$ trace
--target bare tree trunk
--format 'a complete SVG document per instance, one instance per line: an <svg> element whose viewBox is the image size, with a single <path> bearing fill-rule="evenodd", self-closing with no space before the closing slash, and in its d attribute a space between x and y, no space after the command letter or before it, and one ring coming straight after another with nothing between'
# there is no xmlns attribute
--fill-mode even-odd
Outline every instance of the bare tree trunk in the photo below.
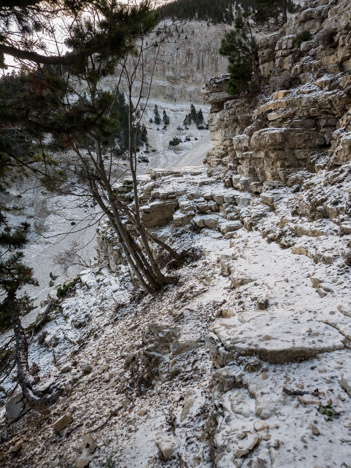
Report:
<svg viewBox="0 0 351 468"><path fill-rule="evenodd" d="M19 308L17 300L14 292L11 290L8 294L8 304L11 311L11 316L16 345L16 358L18 373L18 379L22 389L32 388L35 383L34 379L31 375L29 371L28 356L28 344L25 332L22 326L19 313Z"/></svg>
<svg viewBox="0 0 351 468"><path fill-rule="evenodd" d="M20 312L18 303L15 292L9 290L8 297L8 304L11 311L11 317L15 340L15 358L17 369L18 382L22 390L24 396L29 406L35 409L43 409L47 407L50 402L41 398L36 396L33 387L37 381L35 379L31 374L29 370L28 357L28 343L25 331L22 326L20 318Z"/></svg>
<svg viewBox="0 0 351 468"><path fill-rule="evenodd" d="M107 194L109 206L106 205L100 194L95 180L89 179L90 187L93 195L100 207L108 217L112 227L117 235L119 241L128 263L139 281L141 286L149 293L154 293L162 288L164 285L169 283L159 281L147 259L123 223L121 218L121 214L118 208L118 200L116 200L111 186L106 178L106 174L101 174L100 183L104 183L104 189Z"/></svg>
<svg viewBox="0 0 351 468"><path fill-rule="evenodd" d="M20 318L20 307L14 291L8 291L8 304L11 311L11 318L15 341L15 361L17 368L17 373L18 381L28 406L38 411L46 410L48 406L56 401L58 394L57 392L49 397L39 396L32 387L38 382L30 373L28 359L28 343L25 330L22 326ZM52 304L48 305L49 310Z"/></svg>
<svg viewBox="0 0 351 468"><path fill-rule="evenodd" d="M134 108L132 98L133 85L135 77L134 74L130 75L126 73L128 82L129 128L129 162L133 185L134 207L134 218L133 223L142 240L143 245L147 256L151 264L152 271L156 275L161 287L171 282L171 280L162 273L155 259L151 248L149 242L145 227L141 224L139 197L138 193L137 172L137 162L136 145L137 141L136 128L133 121L134 119ZM144 70L142 66L142 84L138 101L140 102L144 84ZM168 251L174 253L173 249L168 249ZM140 57L142 56L142 51Z"/></svg>

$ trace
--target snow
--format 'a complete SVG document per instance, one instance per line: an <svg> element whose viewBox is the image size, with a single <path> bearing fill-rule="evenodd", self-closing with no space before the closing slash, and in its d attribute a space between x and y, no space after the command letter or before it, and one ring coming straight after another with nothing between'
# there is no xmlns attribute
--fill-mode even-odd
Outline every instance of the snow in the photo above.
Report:
<svg viewBox="0 0 351 468"><path fill-rule="evenodd" d="M82 436L89 432L97 441L98 449L89 457L92 468L102 466L111 453L118 466L160 467L165 463L159 459L158 441L171 438L176 447L175 454L168 463L174 467L178 458L205 467L213 466L210 455L210 441L205 437L209 414L213 414L215 422L211 434L215 442L215 465L221 467L232 466L233 454L254 447L242 464L245 468L250 460L263 459L278 466L340 466L348 461L350 439L349 417L351 404L345 390L351 363L345 335L351 337L349 310L351 302L349 290L350 272L342 268L341 257L328 264L280 247L263 239L259 230L238 230L227 240L220 232L206 229L197 234L186 231L178 233L166 225L159 233L163 238L172 239L177 250L195 248L204 254L176 271L180 282L154 297L136 297L124 269L115 277L105 268L84 269L75 289L61 304L44 330L47 334L42 345L35 339L31 346L31 362L39 363L41 381L55 378L55 386L66 389L64 395L53 407L51 416L40 420L40 427L33 435L27 415L12 427L13 431L20 430L28 446L20 457L30 457L36 467L57 460L74 465ZM205 167L190 167L179 173L179 169L159 170L156 180L162 181L162 193L185 192L191 200L200 200L199 196L218 197L218 202L244 196L238 191L223 188L220 182L208 181ZM143 335L151 322L177 328L181 335L172 345L170 354L160 354L160 361L151 382L144 377L149 371L145 361ZM330 222L322 221L317 228L327 231L317 239L303 234L300 240L309 249L324 248L324 255L341 243ZM268 210L261 226L273 228L293 200L286 189L274 190L276 212ZM51 435L51 424L65 411L72 411L73 421L63 438ZM80 366L89 362L93 368L92 374L83 375ZM233 288L232 277L250 279ZM222 276L221 260L228 264L229 276ZM267 310L257 309L257 301L267 299ZM306 392L303 396L287 394L284 390ZM251 207L249 203L242 211L248 217ZM323 284L325 288L325 296L318 293ZM187 203L187 196L181 195L183 205ZM64 373L60 370L68 365L70 370Z"/></svg>

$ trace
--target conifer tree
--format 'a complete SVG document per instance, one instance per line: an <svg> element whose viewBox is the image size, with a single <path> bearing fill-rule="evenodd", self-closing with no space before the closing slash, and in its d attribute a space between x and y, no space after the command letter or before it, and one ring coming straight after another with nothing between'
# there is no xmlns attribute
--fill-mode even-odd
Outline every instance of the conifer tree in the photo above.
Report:
<svg viewBox="0 0 351 468"><path fill-rule="evenodd" d="M158 107L155 103L154 110L154 123L155 121L156 125L160 125L161 123L161 118L159 112Z"/></svg>
<svg viewBox="0 0 351 468"><path fill-rule="evenodd" d="M197 114L195 106L192 103L191 105L191 109L190 114L191 119L195 124L197 119Z"/></svg>
<svg viewBox="0 0 351 468"><path fill-rule="evenodd" d="M203 114L201 108L200 108L196 116L196 124L199 125L203 124L204 118L203 119Z"/></svg>
<svg viewBox="0 0 351 468"><path fill-rule="evenodd" d="M227 91L234 95L239 94L243 91L248 89L249 83L252 77L253 71L257 62L257 44L253 34L250 22L251 19L249 14L244 13L236 17L234 30L226 33L221 43L220 54L228 57L229 64L228 69L230 76Z"/></svg>
<svg viewBox="0 0 351 468"><path fill-rule="evenodd" d="M147 130L145 125L143 123L141 131L141 141L145 144L147 144L148 143Z"/></svg>
<svg viewBox="0 0 351 468"><path fill-rule="evenodd" d="M191 125L191 115L189 114L187 114L184 119L183 124L186 128L187 127Z"/></svg>
<svg viewBox="0 0 351 468"><path fill-rule="evenodd" d="M293 0L255 0L254 9L254 18L257 23L267 23L271 19L279 26L283 24L287 21L287 12L293 13L299 10L299 6L295 4Z"/></svg>
<svg viewBox="0 0 351 468"><path fill-rule="evenodd" d="M163 122L165 127L167 127L170 123L170 119L165 110L163 112Z"/></svg>
<svg viewBox="0 0 351 468"><path fill-rule="evenodd" d="M35 380L30 373L28 361L28 345L25 331L22 326L20 317L31 310L31 302L26 295L20 295L20 290L23 286L31 284L37 285L36 281L33 277L32 269L27 266L23 263L23 259L24 255L22 250L28 242L27 237L29 227L29 223L23 223L16 228L12 228L4 215L0 212L0 311L1 329L7 328L11 324L13 329L16 344L15 351L15 357L17 365L17 370L18 380L21 386L23 392L29 403L33 403L37 401L32 391Z"/></svg>

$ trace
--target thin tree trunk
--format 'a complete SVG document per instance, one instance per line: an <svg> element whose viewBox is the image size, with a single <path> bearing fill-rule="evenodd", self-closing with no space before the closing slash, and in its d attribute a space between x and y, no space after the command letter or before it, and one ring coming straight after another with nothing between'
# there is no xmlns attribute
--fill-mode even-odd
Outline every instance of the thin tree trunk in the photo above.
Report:
<svg viewBox="0 0 351 468"><path fill-rule="evenodd" d="M8 294L8 302L11 312L12 323L15 339L15 359L17 367L17 371L18 381L26 401L31 408L38 410L44 410L52 403L56 400L57 395L54 395L50 398L45 399L37 396L33 388L36 382L33 376L30 374L28 360L28 344L25 331L22 326L20 318L19 304L18 303L15 292L11 291Z"/></svg>
<svg viewBox="0 0 351 468"><path fill-rule="evenodd" d="M152 271L157 277L162 286L170 283L171 281L161 271L155 259L152 251L144 228L141 223L138 190L137 177L136 173L137 169L136 142L137 137L135 128L133 124L133 113L132 90L132 83L130 83L128 91L129 107L129 159L133 185L133 190L135 214L135 220L134 224L136 229L140 235L148 258L151 264Z"/></svg>
<svg viewBox="0 0 351 468"><path fill-rule="evenodd" d="M18 374L18 380L25 394L26 389L31 389L35 382L29 371L28 356L28 344L25 332L22 326L19 313L19 309L17 300L14 292L10 291L8 294L8 302L11 313L12 324L15 338L16 346L15 345L16 353L16 359Z"/></svg>

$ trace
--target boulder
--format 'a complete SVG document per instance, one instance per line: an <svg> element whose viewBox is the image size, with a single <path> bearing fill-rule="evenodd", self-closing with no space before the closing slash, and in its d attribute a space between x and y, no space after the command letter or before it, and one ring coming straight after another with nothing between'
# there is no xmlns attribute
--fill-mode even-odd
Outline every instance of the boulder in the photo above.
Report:
<svg viewBox="0 0 351 468"><path fill-rule="evenodd" d="M279 364L300 361L312 358L321 353L339 350L344 348L343 336L336 330L322 322L316 322L313 334L309 333L310 323L310 316L308 312L299 314L298 322L287 312L276 309L270 313L269 318L270 322L269 335L263 332L267 327L267 314L258 315L257 311L247 312L245 316L246 320L242 321L240 315L225 319L217 319L211 327L207 342L216 361L223 362L235 361L238 355L247 356L257 356L263 361ZM347 381L345 375L343 381Z"/></svg>
<svg viewBox="0 0 351 468"><path fill-rule="evenodd" d="M148 205L141 208L141 215L142 221L147 228L150 228L158 226L162 226L166 225L171 221L174 214L178 206L178 200L173 200L167 201L156 201Z"/></svg>
<svg viewBox="0 0 351 468"><path fill-rule="evenodd" d="M175 442L172 438L166 437L165 438L161 438L156 441L160 454L165 461L168 461L173 455L177 448L177 446Z"/></svg>
<svg viewBox="0 0 351 468"><path fill-rule="evenodd" d="M55 422L53 426L55 431L58 433L62 430L66 428L68 424L70 424L73 420L73 418L72 413L68 412L66 413L58 419Z"/></svg>
<svg viewBox="0 0 351 468"><path fill-rule="evenodd" d="M15 420L19 418L23 412L25 408L25 404L23 399L24 397L23 392L20 392L10 397L7 402L5 407L6 415L9 421L11 421Z"/></svg>

